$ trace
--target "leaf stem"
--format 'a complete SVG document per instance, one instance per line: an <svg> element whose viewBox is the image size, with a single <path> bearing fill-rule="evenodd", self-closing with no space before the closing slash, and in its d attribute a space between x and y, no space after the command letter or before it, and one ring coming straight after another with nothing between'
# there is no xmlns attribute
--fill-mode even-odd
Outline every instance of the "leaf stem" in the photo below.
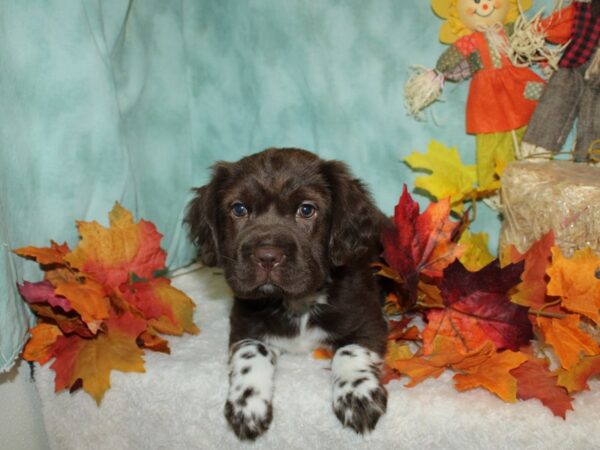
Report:
<svg viewBox="0 0 600 450"><path fill-rule="evenodd" d="M554 319L563 319L568 316L565 314L557 313L553 313L544 311L541 309L530 309L528 314L534 314L539 317L539 316L546 317L550 317Z"/></svg>

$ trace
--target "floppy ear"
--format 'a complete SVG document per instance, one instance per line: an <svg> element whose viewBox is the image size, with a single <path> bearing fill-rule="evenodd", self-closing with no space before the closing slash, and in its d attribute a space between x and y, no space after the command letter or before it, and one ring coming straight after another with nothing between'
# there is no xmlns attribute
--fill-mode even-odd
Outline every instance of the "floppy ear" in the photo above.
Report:
<svg viewBox="0 0 600 450"><path fill-rule="evenodd" d="M202 263L208 266L214 266L218 264L220 259L218 229L218 212L219 206L218 195L221 188L228 176L228 172L226 163L217 163L213 168L213 175L210 183L202 187L194 189L196 195L190 202L187 207L186 216L183 222L189 226L189 238L195 245L199 247L199 257Z"/></svg>
<svg viewBox="0 0 600 450"><path fill-rule="evenodd" d="M380 232L387 220L383 213L376 207L368 191L361 181L352 177L346 165L338 161L326 161L323 167L323 172L329 184L332 197L332 204L329 247L330 260L334 266L342 266L356 262L364 263L365 259L376 259L381 250Z"/></svg>
<svg viewBox="0 0 600 450"><path fill-rule="evenodd" d="M215 222L211 216L213 210L210 206L210 202L208 198L209 186L207 185L202 187L194 189L196 195L188 204L186 216L184 222L189 226L189 238L195 245L199 247L199 257L203 264L214 267L217 263L217 242L215 232Z"/></svg>

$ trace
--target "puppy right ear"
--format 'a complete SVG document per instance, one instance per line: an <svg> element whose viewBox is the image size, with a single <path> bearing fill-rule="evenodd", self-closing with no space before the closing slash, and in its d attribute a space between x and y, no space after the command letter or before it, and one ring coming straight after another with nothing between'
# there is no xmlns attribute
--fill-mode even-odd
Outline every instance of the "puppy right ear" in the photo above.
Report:
<svg viewBox="0 0 600 450"><path fill-rule="evenodd" d="M188 205L186 215L184 222L189 226L189 238L195 245L199 247L199 257L202 263L208 266L215 266L218 262L218 245L215 227L216 227L215 209L211 199L210 184L196 189L195 190L195 196Z"/></svg>

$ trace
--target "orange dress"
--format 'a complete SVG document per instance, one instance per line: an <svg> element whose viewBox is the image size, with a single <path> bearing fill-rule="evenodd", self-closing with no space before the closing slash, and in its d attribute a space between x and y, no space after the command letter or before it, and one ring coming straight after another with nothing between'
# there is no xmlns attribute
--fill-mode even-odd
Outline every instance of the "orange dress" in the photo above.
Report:
<svg viewBox="0 0 600 450"><path fill-rule="evenodd" d="M466 121L466 131L471 134L478 134L504 132L519 129L527 124L537 104L537 99L544 83L543 79L528 68L514 66L505 55L498 55L491 52L485 34L481 32L475 32L459 39L453 44L469 63L472 75L467 102Z"/></svg>

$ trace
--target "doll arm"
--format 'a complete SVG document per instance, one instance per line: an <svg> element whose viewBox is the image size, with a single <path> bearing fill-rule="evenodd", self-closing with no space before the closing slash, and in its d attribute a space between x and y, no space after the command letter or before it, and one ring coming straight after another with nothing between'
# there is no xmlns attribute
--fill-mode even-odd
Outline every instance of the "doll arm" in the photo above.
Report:
<svg viewBox="0 0 600 450"><path fill-rule="evenodd" d="M409 114L418 119L421 118L421 114L424 109L439 98L444 86L445 80L456 81L461 81L469 78L472 74L472 68L468 57L462 54L456 46L452 45L439 58L435 69L432 69L420 66L413 66L411 75L404 86L405 104Z"/></svg>
<svg viewBox="0 0 600 450"><path fill-rule="evenodd" d="M546 40L555 44L565 44L571 37L572 27L576 10L574 4L572 4L567 7L553 13L541 21L541 26L544 31Z"/></svg>
<svg viewBox="0 0 600 450"><path fill-rule="evenodd" d="M465 57L456 46L452 45L441 55L436 64L436 70L443 75L446 80L457 82L465 80L471 77L472 73L472 69L469 62L469 57Z"/></svg>

